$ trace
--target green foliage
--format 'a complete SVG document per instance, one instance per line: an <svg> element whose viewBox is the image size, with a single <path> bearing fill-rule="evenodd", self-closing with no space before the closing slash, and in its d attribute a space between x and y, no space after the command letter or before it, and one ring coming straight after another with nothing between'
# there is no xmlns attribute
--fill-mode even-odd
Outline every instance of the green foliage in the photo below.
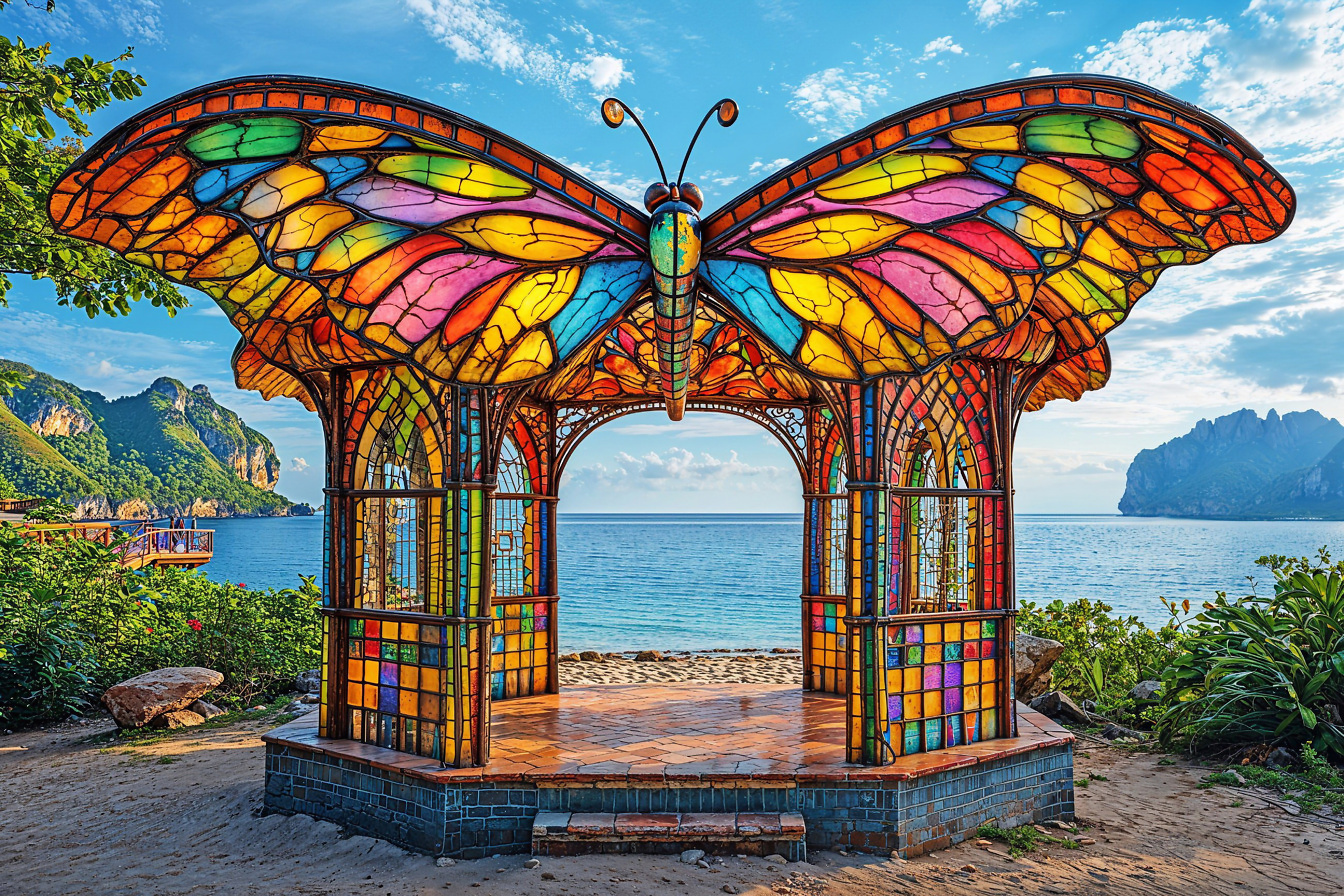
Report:
<svg viewBox="0 0 1344 896"><path fill-rule="evenodd" d="M109 250L56 234L47 215L47 197L62 173L83 151L79 140L90 135L85 117L115 101L132 100L141 96L144 78L118 65L132 58L131 48L109 60L97 60L88 55L67 58L63 63L51 61L51 44L30 46L20 37L0 37L0 235L0 306L4 305L14 274L52 281L60 304L82 309L90 316L128 314L131 302L145 299L171 313L189 303L176 286L162 275L131 263ZM70 135L58 139L58 127ZM9 5L9 0L0 0L0 10Z"/></svg>
<svg viewBox="0 0 1344 896"><path fill-rule="evenodd" d="M1173 615L1169 622L1154 631L1134 616L1116 616L1109 605L1085 599L1069 602L1058 600L1039 606L1032 602L1023 602L1018 620L1018 628L1026 633L1058 641L1064 645L1064 651L1052 669L1054 686L1072 697L1092 699L1104 711L1131 710L1128 692L1139 681L1156 678L1181 648L1182 634L1175 615L1179 607L1167 604Z"/></svg>
<svg viewBox="0 0 1344 896"><path fill-rule="evenodd" d="M1163 674L1166 707L1157 722L1164 744L1181 743L1192 749L1263 743L1295 746L1313 741L1322 755L1344 759L1344 577L1344 563L1333 563L1324 547L1317 558L1262 557L1258 562L1274 575L1272 596L1249 595L1231 600L1222 592L1197 615L1188 629L1182 652Z"/></svg>
<svg viewBox="0 0 1344 896"><path fill-rule="evenodd" d="M1017 858L1034 851L1039 847L1045 845L1056 845L1071 849L1079 849L1079 844L1075 841L1042 833L1030 825L1021 825L1017 827L1006 829L987 823L976 830L975 837L1003 842L1008 846L1010 856Z"/></svg>
<svg viewBox="0 0 1344 896"><path fill-rule="evenodd" d="M0 721L19 726L57 719L95 703L105 688L133 675L168 666L198 665L219 670L226 678L215 696L226 704L242 704L288 690L293 677L320 662L320 593L310 577L298 589L262 590L212 582L200 573L174 569L125 570L117 564L115 549L76 536L41 544L10 525L0 525Z"/></svg>
<svg viewBox="0 0 1344 896"><path fill-rule="evenodd" d="M16 390L20 388L28 378L23 371L15 369L0 369L0 398L5 398L13 395Z"/></svg>

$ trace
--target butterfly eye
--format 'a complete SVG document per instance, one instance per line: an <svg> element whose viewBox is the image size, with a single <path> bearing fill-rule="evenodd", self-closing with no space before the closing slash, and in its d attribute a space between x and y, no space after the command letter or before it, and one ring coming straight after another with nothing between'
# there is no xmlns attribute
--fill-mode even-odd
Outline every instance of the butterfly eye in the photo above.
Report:
<svg viewBox="0 0 1344 896"><path fill-rule="evenodd" d="M647 210L651 212L660 204L668 199L671 195L671 189L666 183L653 183L647 188L644 199L644 203Z"/></svg>
<svg viewBox="0 0 1344 896"><path fill-rule="evenodd" d="M697 212L702 209L704 202L703 194L698 186L693 183L685 182L679 185L682 200L694 208Z"/></svg>

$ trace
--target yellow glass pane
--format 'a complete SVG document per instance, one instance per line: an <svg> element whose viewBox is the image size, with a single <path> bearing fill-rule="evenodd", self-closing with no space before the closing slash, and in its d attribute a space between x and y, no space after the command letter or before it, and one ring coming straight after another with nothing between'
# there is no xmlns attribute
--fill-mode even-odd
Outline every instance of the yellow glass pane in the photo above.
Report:
<svg viewBox="0 0 1344 896"><path fill-rule="evenodd" d="M922 703L920 694L907 694L903 699L904 718L907 720L922 718Z"/></svg>
<svg viewBox="0 0 1344 896"><path fill-rule="evenodd" d="M421 690L438 692L440 689L440 670L430 667L421 667L419 674L420 686Z"/></svg>
<svg viewBox="0 0 1344 896"><path fill-rule="evenodd" d="M977 686L968 686L963 688L963 705L965 710L975 710L980 708L980 688Z"/></svg>
<svg viewBox="0 0 1344 896"><path fill-rule="evenodd" d="M457 237L472 247L522 261L553 262L577 260L595 251L606 243L606 239L599 235L564 223L523 215L500 214L496 213L457 221L444 226L442 231Z"/></svg>
<svg viewBox="0 0 1344 896"><path fill-rule="evenodd" d="M956 157L895 152L877 161L850 170L817 188L817 194L825 198L844 201L875 198L949 174L965 172L966 165Z"/></svg>
<svg viewBox="0 0 1344 896"><path fill-rule="evenodd" d="M914 692L919 691L922 687L922 669L919 667L908 667L903 670L903 686L902 690L906 692Z"/></svg>
<svg viewBox="0 0 1344 896"><path fill-rule="evenodd" d="M982 707L987 708L993 707L997 705L997 699L996 686L992 684L982 684L980 687L980 703Z"/></svg>
<svg viewBox="0 0 1344 896"><path fill-rule="evenodd" d="M942 714L942 693L939 689L932 691L928 691L923 693L923 700L924 718L934 717Z"/></svg>
<svg viewBox="0 0 1344 896"><path fill-rule="evenodd" d="M909 226L884 215L864 212L843 212L811 218L784 227L751 240L750 246L763 254L790 260L823 260L856 254L884 245L907 230Z"/></svg>

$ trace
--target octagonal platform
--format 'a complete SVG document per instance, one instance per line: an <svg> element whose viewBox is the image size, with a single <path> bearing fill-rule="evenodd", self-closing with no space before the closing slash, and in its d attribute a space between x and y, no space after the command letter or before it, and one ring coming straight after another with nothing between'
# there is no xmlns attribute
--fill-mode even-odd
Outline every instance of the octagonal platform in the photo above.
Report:
<svg viewBox="0 0 1344 896"><path fill-rule="evenodd" d="M313 714L267 734L267 811L308 814L433 855L468 857L533 850L533 827L539 813L551 821L569 812L589 816L712 814L727 817L767 813L802 816L807 832L792 851L797 858L809 847L898 851L907 856L955 843L987 821L1009 824L1071 817L1073 805L1072 734L1019 704L1019 735L903 757L878 768L845 763L845 710L842 698L800 691L796 685L726 684L636 685L568 687L559 694L500 701L493 707L491 762L482 768L447 769L435 761L353 741L318 738ZM706 846L689 832L674 844Z"/></svg>

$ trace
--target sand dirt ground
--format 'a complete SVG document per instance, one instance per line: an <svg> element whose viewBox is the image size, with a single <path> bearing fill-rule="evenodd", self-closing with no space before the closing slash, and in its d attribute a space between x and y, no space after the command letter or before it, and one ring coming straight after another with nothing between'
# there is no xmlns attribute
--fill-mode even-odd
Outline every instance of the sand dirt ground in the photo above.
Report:
<svg viewBox="0 0 1344 896"><path fill-rule="evenodd" d="M524 869L527 855L435 866L433 860L365 837L345 837L338 827L306 817L260 816L264 753L260 736L275 720L245 721L220 729L185 731L143 746L81 742L112 724L104 719L0 737L0 894L352 894L500 894L504 896L592 896L596 894L779 894L783 896L924 894L1338 894L1344 891L1344 830L1334 823L1287 813L1264 797L1196 787L1207 770L1157 755L1079 743L1076 774L1104 777L1077 791L1078 818L1096 844L1072 850L1052 846L1017 860L971 843L911 861L814 851L811 863L770 867L761 859L725 858L707 870L679 863L676 857L606 856L543 859L539 869ZM796 656L743 661L718 658L664 663L564 664L564 681L573 684L679 674L684 678L797 680Z"/></svg>

